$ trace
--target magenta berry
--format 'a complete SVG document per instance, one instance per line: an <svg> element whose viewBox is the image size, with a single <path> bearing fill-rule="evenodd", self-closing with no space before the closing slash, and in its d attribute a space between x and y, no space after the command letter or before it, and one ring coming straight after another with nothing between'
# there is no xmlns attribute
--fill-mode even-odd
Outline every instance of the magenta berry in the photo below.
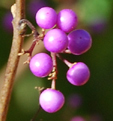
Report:
<svg viewBox="0 0 113 121"><path fill-rule="evenodd" d="M30 1L27 8L28 8L29 14L33 17L36 15L37 11L43 7L47 6L47 4L45 0L34 0Z"/></svg>
<svg viewBox="0 0 113 121"><path fill-rule="evenodd" d="M69 121L86 121L83 117L79 116L76 116L74 117Z"/></svg>
<svg viewBox="0 0 113 121"><path fill-rule="evenodd" d="M72 54L79 55L84 53L90 49L92 44L92 39L90 35L87 31L81 29L79 30L75 30L69 33L68 38L69 43L68 46L69 51L70 50Z"/></svg>
<svg viewBox="0 0 113 121"><path fill-rule="evenodd" d="M84 85L89 79L90 75L90 71L87 65L82 62L79 62L75 64L71 67L69 69L67 72L67 76L66 74L67 78L67 79L72 85L79 86Z"/></svg>
<svg viewBox="0 0 113 121"><path fill-rule="evenodd" d="M7 32L11 32L12 33L13 32L13 28L12 23L13 17L11 13L12 12L7 12L3 18L2 22L3 26L3 27Z"/></svg>
<svg viewBox="0 0 113 121"><path fill-rule="evenodd" d="M58 53L63 51L67 48L68 42L67 36L62 30L58 29L53 29L49 31L48 31L45 36L44 39L44 45L45 47L48 51Z"/></svg>
<svg viewBox="0 0 113 121"><path fill-rule="evenodd" d="M78 22L76 13L72 10L70 9L65 9L61 10L58 14L57 23L58 28L62 30L67 33L75 29L77 25Z"/></svg>
<svg viewBox="0 0 113 121"><path fill-rule="evenodd" d="M39 103L43 109L44 110L49 113L54 113L61 109L64 103L65 99L63 95L60 91L53 89L47 89L43 91L40 95L39 99Z"/></svg>
<svg viewBox="0 0 113 121"><path fill-rule="evenodd" d="M82 104L82 99L81 95L77 94L72 94L70 95L69 96L67 102L68 106L72 108L77 108L81 106Z"/></svg>
<svg viewBox="0 0 113 121"><path fill-rule="evenodd" d="M38 77L45 77L52 71L53 67L53 63L51 58L48 54L44 53L38 53L40 54L36 54L31 60L29 64L30 69L33 74Z"/></svg>
<svg viewBox="0 0 113 121"><path fill-rule="evenodd" d="M36 14L36 21L39 26L40 27L45 29L49 29L53 27L56 23L57 19L57 14L55 10L53 8L49 7L44 7L40 9L39 9L37 13Z"/></svg>

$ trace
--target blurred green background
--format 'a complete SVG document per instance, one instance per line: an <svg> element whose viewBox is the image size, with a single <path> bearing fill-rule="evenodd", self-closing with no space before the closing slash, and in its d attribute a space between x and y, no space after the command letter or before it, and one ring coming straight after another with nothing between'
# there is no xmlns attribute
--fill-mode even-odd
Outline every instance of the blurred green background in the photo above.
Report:
<svg viewBox="0 0 113 121"><path fill-rule="evenodd" d="M83 86L78 87L70 84L66 79L67 66L57 58L58 66L58 78L56 84L57 89L61 91L64 95L66 99L64 107L56 113L52 114L47 113L41 110L36 119L36 121L71 121L71 118L78 116L83 117L85 121L113 121L112 112L113 114L113 6L113 0L44 0L26 0L26 18L32 22L36 27L35 17L35 13L40 7L45 6L50 6L58 11L64 8L71 8L77 13L79 22L77 29L85 29L91 34L93 42L92 48L84 54L79 56L69 55L63 55L63 57L68 59L71 62L75 62L82 61L86 63L89 67L91 72L91 76L89 82ZM15 81L14 87L11 100L7 118L7 121L30 121L33 117L35 113L38 108L38 99L39 93L34 87L38 86L47 88L50 87L51 81L48 81L47 78L41 79L33 76L29 70L27 65L25 69ZM10 9L11 5L16 1L12 0L0 0L0 70L4 67L7 62L11 46L13 33L12 28L10 23L12 18L11 19ZM76 103L75 107L71 105L69 101L72 94L79 96L72 100ZM79 119L74 121L80 121Z"/></svg>

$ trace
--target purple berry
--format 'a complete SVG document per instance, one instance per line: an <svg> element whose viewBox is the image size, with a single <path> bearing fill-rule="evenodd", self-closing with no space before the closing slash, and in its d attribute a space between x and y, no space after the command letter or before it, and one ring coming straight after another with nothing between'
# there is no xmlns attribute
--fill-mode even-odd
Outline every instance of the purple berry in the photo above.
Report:
<svg viewBox="0 0 113 121"><path fill-rule="evenodd" d="M34 17L36 15L37 11L43 7L47 6L47 4L45 0L37 0L39 1L35 0L33 0L28 4L28 7L29 13L32 14L30 15Z"/></svg>
<svg viewBox="0 0 113 121"><path fill-rule="evenodd" d="M79 55L84 53L90 49L92 44L92 39L90 35L87 31L81 29L79 30L75 30L70 33L69 33L68 37L69 45L68 43L68 48L71 52L72 54Z"/></svg>
<svg viewBox="0 0 113 121"><path fill-rule="evenodd" d="M48 29L52 28L56 23L57 19L57 14L55 10L53 8L49 7L44 7L40 9L39 9L37 13L36 14L36 21L37 23L41 28Z"/></svg>
<svg viewBox="0 0 113 121"><path fill-rule="evenodd" d="M51 72L53 68L53 64L52 59L48 54L44 53L41 53L37 54L33 57L32 58L30 61L29 66L31 71L35 76L40 77L45 77Z"/></svg>
<svg viewBox="0 0 113 121"><path fill-rule="evenodd" d="M90 71L87 65L82 62L79 62L75 64L70 68L69 69L67 72L67 80L72 84L76 86L80 86L85 84L89 79L90 75Z"/></svg>
<svg viewBox="0 0 113 121"><path fill-rule="evenodd" d="M60 91L53 89L47 89L43 91L40 95L39 99L39 103L43 109L44 110L49 113L54 113L61 109L63 105L65 100L64 96Z"/></svg>
<svg viewBox="0 0 113 121"><path fill-rule="evenodd" d="M77 117L73 117L70 121L86 121L84 118L80 116L75 116Z"/></svg>
<svg viewBox="0 0 113 121"><path fill-rule="evenodd" d="M97 114L94 114L90 116L90 121L103 121L103 117L102 119L101 115Z"/></svg>
<svg viewBox="0 0 113 121"><path fill-rule="evenodd" d="M67 102L68 106L72 108L76 108L80 107L82 103L82 99L81 95L77 94L72 94L70 95L69 96Z"/></svg>
<svg viewBox="0 0 113 121"><path fill-rule="evenodd" d="M7 32L11 32L12 33L13 32L13 28L12 23L13 17L11 13L12 12L7 12L3 18L3 19L2 23L3 21L2 25L3 23L3 27Z"/></svg>
<svg viewBox="0 0 113 121"><path fill-rule="evenodd" d="M57 24L58 28L59 28L65 32L67 32L67 33L75 29L77 25L78 22L76 13L72 10L70 9L65 9L61 10L58 14L57 20Z"/></svg>
<svg viewBox="0 0 113 121"><path fill-rule="evenodd" d="M98 34L99 34L105 31L107 27L107 21L105 19L99 18L94 20L93 20L89 23L89 27L93 33Z"/></svg>
<svg viewBox="0 0 113 121"><path fill-rule="evenodd" d="M67 48L68 42L67 36L62 30L58 29L53 29L49 31L48 31L45 36L44 39L44 45L45 47L48 51L58 53L63 51Z"/></svg>
<svg viewBox="0 0 113 121"><path fill-rule="evenodd" d="M27 8L28 8L29 14L33 17L36 15L37 11L43 7L47 6L46 0L33 0L31 1L30 1Z"/></svg>

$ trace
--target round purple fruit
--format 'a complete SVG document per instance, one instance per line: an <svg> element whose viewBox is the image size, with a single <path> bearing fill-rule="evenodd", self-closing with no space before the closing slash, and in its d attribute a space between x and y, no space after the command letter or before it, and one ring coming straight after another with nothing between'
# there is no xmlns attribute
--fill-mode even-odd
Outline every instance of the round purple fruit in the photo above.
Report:
<svg viewBox="0 0 113 121"><path fill-rule="evenodd" d="M50 88L45 90L40 94L39 101L40 106L41 104L42 109L49 113L54 113L61 109L65 101L64 95L59 91L54 89L50 89Z"/></svg>
<svg viewBox="0 0 113 121"><path fill-rule="evenodd" d="M67 33L68 33L76 28L76 27L78 23L78 19L76 14L73 10L69 9L65 9L61 10L58 14L57 20L57 24L58 28L62 30Z"/></svg>
<svg viewBox="0 0 113 121"><path fill-rule="evenodd" d="M62 30L58 29L53 29L49 31L48 31L45 36L44 39L44 45L47 50L51 52L58 53L63 51L67 48L68 44L68 40L67 36Z"/></svg>
<svg viewBox="0 0 113 121"><path fill-rule="evenodd" d="M40 27L44 29L49 29L53 27L56 23L57 19L57 14L55 10L53 8L49 7L43 7L37 11L36 16L36 21L39 26Z"/></svg>
<svg viewBox="0 0 113 121"><path fill-rule="evenodd" d="M82 62L77 62L79 63L75 63L72 67L71 66L67 72L67 79L72 85L79 86L84 85L89 79L90 75L90 71L87 65Z"/></svg>
<svg viewBox="0 0 113 121"><path fill-rule="evenodd" d="M29 66L31 71L35 76L40 77L44 77L48 76L48 74L52 71L53 67L53 64L52 59L48 54L44 53L41 53L37 54L33 57L32 58L30 61Z"/></svg>
<svg viewBox="0 0 113 121"><path fill-rule="evenodd" d="M92 39L90 35L87 31L81 29L79 30L75 30L69 33L68 37L69 45L68 43L68 48L71 52L71 53L75 55L79 55L84 53L90 49L92 44Z"/></svg>

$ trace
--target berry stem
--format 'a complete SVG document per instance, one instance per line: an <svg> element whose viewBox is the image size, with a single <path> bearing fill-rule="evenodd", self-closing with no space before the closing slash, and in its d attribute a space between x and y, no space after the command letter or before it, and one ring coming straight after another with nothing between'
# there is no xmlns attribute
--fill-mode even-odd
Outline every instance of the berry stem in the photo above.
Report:
<svg viewBox="0 0 113 121"><path fill-rule="evenodd" d="M35 42L34 40L31 46L28 50L25 51L23 50L24 51L23 54L28 53L28 57L27 61L24 62L24 64L29 63L32 55L33 50L36 44L36 40ZM18 53L18 55L19 55L19 54Z"/></svg>
<svg viewBox="0 0 113 121"><path fill-rule="evenodd" d="M32 55L32 53L36 44L37 44L39 40L43 40L43 39L45 35L45 31L46 30L42 29L42 34L39 34L36 29L32 24L31 22L26 19L21 19L19 22L19 30L21 35L23 36L27 36L28 35L23 35L25 34L21 32L21 29L25 27L25 24L27 24L30 28L32 31L32 32L34 39L29 49L27 50L23 50L22 48L22 53L21 51L18 55L20 56L24 54L28 53L28 57L27 61L24 62L24 64L29 63Z"/></svg>
<svg viewBox="0 0 113 121"><path fill-rule="evenodd" d="M53 61L53 68L50 79L52 79L51 88L54 89L55 89L56 85L57 73L58 73L57 68L56 55L56 53L51 52L51 56Z"/></svg>
<svg viewBox="0 0 113 121"><path fill-rule="evenodd" d="M21 19L19 22L19 27L20 31L22 27L23 29L23 25L24 27L26 23L32 31L33 34L36 39L39 34L36 29L32 24L31 22L26 19Z"/></svg>
<svg viewBox="0 0 113 121"><path fill-rule="evenodd" d="M25 13L25 0L16 0L16 4L13 5L11 11L12 9L13 18L14 16L13 23L13 30L14 28L13 38L11 50L7 65L5 75L3 87L1 92L0 101L0 121L5 121L6 119L8 109L11 96L14 80L18 64L19 60L19 58L18 54L21 50L22 43L24 39L25 38L21 36L20 33L17 28L18 27L18 23L23 17L24 19Z"/></svg>
<svg viewBox="0 0 113 121"><path fill-rule="evenodd" d="M35 42L34 40L31 46L28 50L24 51L25 53L29 53L31 55L34 48L36 44L36 40Z"/></svg>
<svg viewBox="0 0 113 121"><path fill-rule="evenodd" d="M52 79L51 85L51 89L56 89L56 79Z"/></svg>
<svg viewBox="0 0 113 121"><path fill-rule="evenodd" d="M29 121L35 121L35 120L37 117L42 108L41 108L40 104L39 107L32 119Z"/></svg>
<svg viewBox="0 0 113 121"><path fill-rule="evenodd" d="M51 52L51 56L53 61L53 71L56 71L57 73L57 66L56 57L56 53Z"/></svg>
<svg viewBox="0 0 113 121"><path fill-rule="evenodd" d="M59 54L57 54L57 57L65 63L69 68L72 67L73 63L72 63L65 59Z"/></svg>

